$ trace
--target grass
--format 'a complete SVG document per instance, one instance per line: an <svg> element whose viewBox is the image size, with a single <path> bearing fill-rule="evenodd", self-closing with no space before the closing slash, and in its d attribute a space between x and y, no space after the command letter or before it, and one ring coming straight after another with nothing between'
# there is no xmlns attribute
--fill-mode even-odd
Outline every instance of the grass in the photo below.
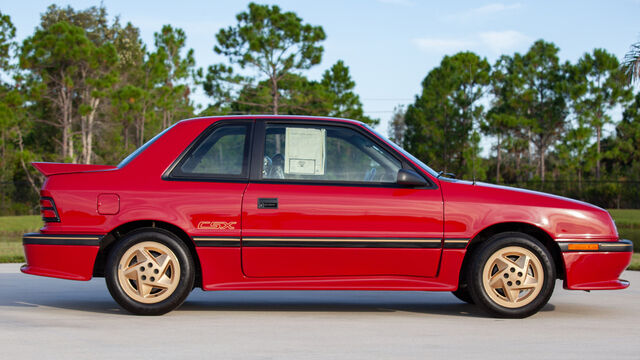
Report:
<svg viewBox="0 0 640 360"><path fill-rule="evenodd" d="M7 216L5 217L0 217L0 263L13 262L24 262L22 243L22 234L28 232L36 231L43 225L40 216ZM632 261L628 269L633 270L640 270L640 210L609 210L616 223L621 238L633 240L635 253L633 255Z"/></svg>
<svg viewBox="0 0 640 360"><path fill-rule="evenodd" d="M632 259L630 264L628 268L626 269L631 270L640 270L640 253L637 253L637 252L632 255Z"/></svg>
<svg viewBox="0 0 640 360"><path fill-rule="evenodd" d="M0 235L9 234L16 234L21 235L25 232L34 231L38 230L43 224L40 215L28 215L26 216L8 216L0 217Z"/></svg>
<svg viewBox="0 0 640 360"><path fill-rule="evenodd" d="M640 210L636 209L612 209L608 210L614 219L619 230L624 229L640 229Z"/></svg>
<svg viewBox="0 0 640 360"><path fill-rule="evenodd" d="M634 244L634 252L631 263L628 268L631 270L640 270L640 210L635 209L619 210L611 209L613 210L609 210L616 223L620 238L631 240Z"/></svg>
<svg viewBox="0 0 640 360"><path fill-rule="evenodd" d="M12 216L0 217L0 263L13 262L25 262L22 245L22 233L37 231L42 225L42 221L40 216L36 215L34 216Z"/></svg>

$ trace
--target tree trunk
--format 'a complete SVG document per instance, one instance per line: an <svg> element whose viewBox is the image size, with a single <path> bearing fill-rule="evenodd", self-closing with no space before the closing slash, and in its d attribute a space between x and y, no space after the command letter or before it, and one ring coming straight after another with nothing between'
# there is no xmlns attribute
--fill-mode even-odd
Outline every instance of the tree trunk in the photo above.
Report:
<svg viewBox="0 0 640 360"><path fill-rule="evenodd" d="M24 149L23 136L19 128L17 132L18 138L18 144L21 155L20 158L20 162L29 183L36 194L39 194L41 186L37 184L31 175L27 166L24 160L23 153L24 155ZM41 184L43 181L38 182Z"/></svg>
<svg viewBox="0 0 640 360"><path fill-rule="evenodd" d="M496 160L497 158L496 175L496 183L499 183L500 181L500 175L501 155L501 137L499 133L498 136L497 149L497 153Z"/></svg>
<svg viewBox="0 0 640 360"><path fill-rule="evenodd" d="M580 194L582 190L582 169L581 166L578 170L578 187Z"/></svg>
<svg viewBox="0 0 640 360"><path fill-rule="evenodd" d="M275 78L275 74L273 74L271 78L272 82L272 99L273 113L274 115L278 115L279 99L279 95L277 79ZM276 145L275 143L276 148L276 152L277 154L281 154L282 150L280 145L281 137L278 133L275 137Z"/></svg>
<svg viewBox="0 0 640 360"><path fill-rule="evenodd" d="M276 76L272 77L272 99L273 113L274 115L278 115L279 105L279 94L277 81L275 77Z"/></svg>
<svg viewBox="0 0 640 360"><path fill-rule="evenodd" d="M137 141L137 147L141 147L144 142L144 131L146 119L146 103L143 107L142 116L140 120L139 128L138 131L139 131Z"/></svg>
<svg viewBox="0 0 640 360"><path fill-rule="evenodd" d="M516 180L517 182L521 180L521 169L520 171L521 165L521 155L519 152L515 151L514 152L516 164Z"/></svg>
<svg viewBox="0 0 640 360"><path fill-rule="evenodd" d="M540 147L540 155L539 153L540 159L540 172L541 182L544 183L545 179L545 170L546 172L545 165L545 156L546 148L544 147Z"/></svg>
<svg viewBox="0 0 640 360"><path fill-rule="evenodd" d="M601 137L602 129L603 128L599 127L596 129L597 141L597 146L596 167L596 179L599 180L600 178L600 163L601 143Z"/></svg>
<svg viewBox="0 0 640 360"><path fill-rule="evenodd" d="M92 160L92 151L94 130L95 118L97 111L97 109L100 103L100 99L91 97L89 100L89 105L91 109L88 114L81 117L82 143L83 147L82 156L81 162L85 164L90 164Z"/></svg>
<svg viewBox="0 0 640 360"><path fill-rule="evenodd" d="M71 97L72 95L70 88L64 87L59 90L59 94L58 99L61 112L60 126L62 130L62 150L61 148L62 162L68 157L73 162L75 162L75 155L73 146L72 131L72 112L73 106Z"/></svg>

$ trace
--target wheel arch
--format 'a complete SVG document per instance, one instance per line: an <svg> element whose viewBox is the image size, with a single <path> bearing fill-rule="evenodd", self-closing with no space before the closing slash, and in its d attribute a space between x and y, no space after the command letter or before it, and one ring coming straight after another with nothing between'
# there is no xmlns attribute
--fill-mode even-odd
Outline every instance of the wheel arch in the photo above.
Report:
<svg viewBox="0 0 640 360"><path fill-rule="evenodd" d="M559 246L547 232L537 226L526 223L516 222L504 222L491 225L479 232L476 236L472 238L467 247L460 273L460 283L464 282L463 278L466 266L468 266L475 250L481 244L497 234L505 232L519 232L527 234L534 237L542 243L552 256L556 271L557 277L561 279L565 279L565 269L561 251Z"/></svg>
<svg viewBox="0 0 640 360"><path fill-rule="evenodd" d="M115 244L121 239L131 232L143 228L155 228L162 229L171 233L181 240L188 248L193 259L196 270L195 282L194 286L201 287L202 272L201 265L193 240L183 229L173 224L164 221L152 220L138 220L125 223L115 228L102 238L94 266L93 273L94 277L104 277L104 269L107 259L109 253Z"/></svg>

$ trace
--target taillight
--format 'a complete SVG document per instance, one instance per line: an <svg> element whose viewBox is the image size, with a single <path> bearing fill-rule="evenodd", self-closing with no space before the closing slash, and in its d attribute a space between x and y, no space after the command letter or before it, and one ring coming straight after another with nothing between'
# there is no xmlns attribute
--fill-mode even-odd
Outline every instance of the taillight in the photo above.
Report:
<svg viewBox="0 0 640 360"><path fill-rule="evenodd" d="M41 213L43 221L48 222L60 222L60 220L55 204L54 200L50 197L41 197L40 200Z"/></svg>

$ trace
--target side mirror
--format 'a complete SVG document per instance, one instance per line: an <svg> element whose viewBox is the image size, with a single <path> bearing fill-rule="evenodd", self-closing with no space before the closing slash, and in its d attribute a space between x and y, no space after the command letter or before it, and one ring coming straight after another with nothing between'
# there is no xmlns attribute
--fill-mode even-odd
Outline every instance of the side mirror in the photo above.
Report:
<svg viewBox="0 0 640 360"><path fill-rule="evenodd" d="M425 178L414 171L409 169L399 169L397 176L397 184L406 186L410 186L419 187L428 185L428 182L424 179Z"/></svg>

